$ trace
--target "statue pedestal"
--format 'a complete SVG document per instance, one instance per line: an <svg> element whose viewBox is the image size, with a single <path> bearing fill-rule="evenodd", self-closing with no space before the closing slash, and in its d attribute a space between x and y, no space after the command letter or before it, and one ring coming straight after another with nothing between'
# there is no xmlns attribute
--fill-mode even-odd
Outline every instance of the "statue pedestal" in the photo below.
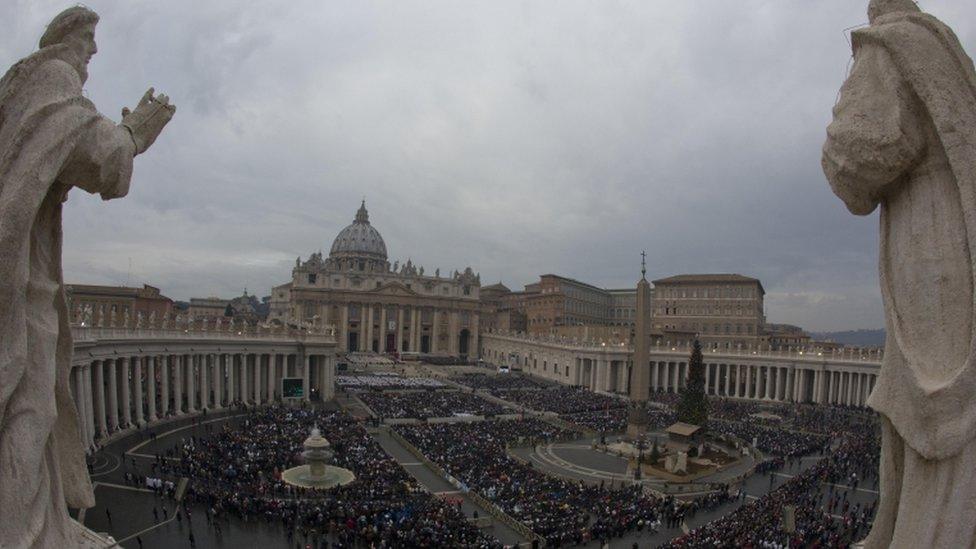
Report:
<svg viewBox="0 0 976 549"><path fill-rule="evenodd" d="M646 409L642 407L632 407L628 413L628 421L626 433L629 438L636 439L647 433L649 421L648 420Z"/></svg>

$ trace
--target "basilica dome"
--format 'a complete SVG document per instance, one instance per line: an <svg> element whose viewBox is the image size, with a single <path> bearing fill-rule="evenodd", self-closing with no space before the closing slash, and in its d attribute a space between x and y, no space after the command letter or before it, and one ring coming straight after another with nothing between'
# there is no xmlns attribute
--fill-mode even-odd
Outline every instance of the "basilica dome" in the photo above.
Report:
<svg viewBox="0 0 976 549"><path fill-rule="evenodd" d="M356 258L387 261L387 252L384 240L380 234L369 222L364 200L357 212L353 223L341 230L333 242L330 253L330 257L335 259L350 258Z"/></svg>

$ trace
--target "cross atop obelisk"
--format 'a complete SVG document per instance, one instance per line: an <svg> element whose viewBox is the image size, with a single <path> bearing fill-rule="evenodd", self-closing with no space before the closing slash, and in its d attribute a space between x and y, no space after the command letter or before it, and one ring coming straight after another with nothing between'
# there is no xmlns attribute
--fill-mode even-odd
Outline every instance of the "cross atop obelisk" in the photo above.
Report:
<svg viewBox="0 0 976 549"><path fill-rule="evenodd" d="M646 251L642 250L641 255L642 259L641 264L641 269L642 279L646 279Z"/></svg>

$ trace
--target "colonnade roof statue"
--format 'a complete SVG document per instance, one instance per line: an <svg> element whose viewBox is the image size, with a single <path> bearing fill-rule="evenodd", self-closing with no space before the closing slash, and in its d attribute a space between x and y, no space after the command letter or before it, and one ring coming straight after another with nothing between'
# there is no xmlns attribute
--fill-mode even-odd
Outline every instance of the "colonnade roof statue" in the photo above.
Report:
<svg viewBox="0 0 976 549"><path fill-rule="evenodd" d="M133 111L124 108L121 125L103 117L82 93L90 58L98 51L93 37L98 16L86 7L72 7L54 17L42 36L39 50L11 67L0 81L0 309L0 547L73 547L78 545L65 505L86 508L95 504L79 435L79 427L68 386L72 343L63 288L61 261L61 205L72 187L99 194L106 200L127 195L134 157L148 149L176 110L164 95L155 96L150 88Z"/></svg>
<svg viewBox="0 0 976 549"><path fill-rule="evenodd" d="M880 276L888 335L881 375L868 403L882 415L881 502L866 547L976 547L976 439L976 359L974 269L976 237L976 70L951 29L907 0L871 0L868 11L870 26L853 32L854 63L834 111L823 153L823 168L834 191L854 214L867 215L881 204Z"/></svg>

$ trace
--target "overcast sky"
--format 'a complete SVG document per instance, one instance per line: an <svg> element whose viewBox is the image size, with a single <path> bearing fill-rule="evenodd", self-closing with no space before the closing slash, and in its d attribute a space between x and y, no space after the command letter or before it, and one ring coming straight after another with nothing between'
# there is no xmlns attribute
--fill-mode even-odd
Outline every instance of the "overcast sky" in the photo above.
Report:
<svg viewBox="0 0 976 549"><path fill-rule="evenodd" d="M122 106L133 106L149 85L168 94L180 110L154 146L137 160L129 197L106 203L76 188L65 208L64 266L67 283L158 285L169 297L259 295L288 280L296 257L327 249L365 197L372 222L385 238L391 261L411 259L431 271L475 268L485 284L501 281L515 290L550 271L604 287L631 287L639 277L640 250L647 249L649 275L657 278L681 273L734 272L759 277L765 286L768 320L819 329L881 328L883 321L877 274L878 215L852 217L830 191L820 167L820 148L851 53L844 29L866 22L866 1L829 0L578 2L288 1L89 0L101 17L86 92L104 114L117 120ZM69 3L45 0L6 0L0 11L0 64L6 67L33 51L46 23ZM953 27L968 52L976 52L976 21L970 0L931 0L921 6Z"/></svg>

